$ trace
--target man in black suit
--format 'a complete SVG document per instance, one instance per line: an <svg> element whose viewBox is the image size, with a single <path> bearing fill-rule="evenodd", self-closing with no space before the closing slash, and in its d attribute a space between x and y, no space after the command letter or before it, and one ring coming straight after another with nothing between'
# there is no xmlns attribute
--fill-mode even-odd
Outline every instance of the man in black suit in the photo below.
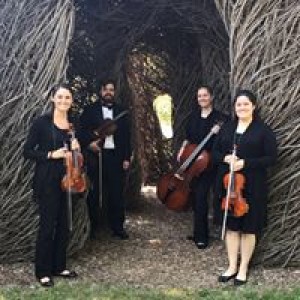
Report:
<svg viewBox="0 0 300 300"><path fill-rule="evenodd" d="M102 126L106 119L113 119L120 115L124 110L120 105L115 102L115 84L113 80L107 80L102 83L100 91L100 98L85 109L81 117L81 141L83 146L86 150L87 168L88 174L91 181L91 188L88 197L88 202L89 214L91 222L91 238L95 238L95 234L99 223L99 191L106 195L107 205L107 209L109 224L114 236L124 240L130 238L124 228L125 214L125 200L123 197L123 187L125 171L129 168L131 155L130 136L130 127L128 117L126 113L115 121L116 129L113 134L107 135L101 140L95 133L95 130ZM99 181L99 160L102 156L102 171L102 184ZM98 185L102 185L102 191L101 192Z"/></svg>

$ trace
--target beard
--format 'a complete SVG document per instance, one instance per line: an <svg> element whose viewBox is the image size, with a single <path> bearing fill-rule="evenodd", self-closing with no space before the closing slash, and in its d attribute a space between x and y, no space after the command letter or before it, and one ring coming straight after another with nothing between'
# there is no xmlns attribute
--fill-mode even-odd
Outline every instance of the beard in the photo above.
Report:
<svg viewBox="0 0 300 300"><path fill-rule="evenodd" d="M105 95L101 97L102 101L103 102L108 105L112 105L114 102L114 96L109 95Z"/></svg>

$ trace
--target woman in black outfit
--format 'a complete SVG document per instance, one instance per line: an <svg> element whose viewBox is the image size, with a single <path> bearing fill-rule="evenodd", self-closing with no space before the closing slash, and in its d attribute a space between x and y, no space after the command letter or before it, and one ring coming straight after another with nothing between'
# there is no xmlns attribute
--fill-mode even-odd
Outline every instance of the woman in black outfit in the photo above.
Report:
<svg viewBox="0 0 300 300"><path fill-rule="evenodd" d="M184 150L187 144L200 144L205 137L209 134L213 126L218 123L226 121L227 117L213 107L213 89L207 85L201 85L197 91L197 109L194 110L186 126L186 136L180 149L177 156L177 160L180 161L180 157ZM193 235L188 237L188 239L193 240L198 249L203 249L207 248L209 241L208 210L209 207L208 202L208 194L213 182L215 178L215 170L209 167L197 177L193 179L192 183L193 205ZM203 148L210 153L212 148L214 137L212 137Z"/></svg>
<svg viewBox="0 0 300 300"><path fill-rule="evenodd" d="M227 230L225 239L226 243L229 265L227 269L219 278L219 282L226 282L234 278L234 285L241 285L246 283L248 267L251 258L255 247L257 235L261 234L263 228L266 222L267 204L267 167L274 165L276 160L277 154L276 138L271 129L256 116L256 97L251 91L245 90L240 90L235 99L234 107L236 116L235 120L227 123L221 130L216 139L213 149L213 156L218 166L217 183L216 190L219 200L226 196L226 191L223 185L223 178L225 174L229 172L229 165L233 159L233 170L238 171L244 175L246 182L243 194L249 205L249 211L242 217L235 217L229 214L227 221ZM235 157L231 156L234 143L237 147L237 153ZM240 262L238 266L238 255L240 251Z"/></svg>
<svg viewBox="0 0 300 300"><path fill-rule="evenodd" d="M43 115L36 119L31 128L26 142L24 146L24 156L35 161L36 163L33 181L33 189L34 199L37 201L39 209L39 229L36 243L35 274L40 284L45 287L53 286L52 276L59 276L67 278L73 278L77 276L76 271L71 271L66 268L66 252L68 236L67 209L67 203L66 194L61 187L61 181L65 173L64 159L68 151L64 146L68 142L72 149L79 149L79 145L76 139L70 140L69 132L70 126L68 118L68 112L70 109L73 101L72 92L69 86L64 83L55 87L51 94L51 100L53 103L53 109L52 113Z"/></svg>

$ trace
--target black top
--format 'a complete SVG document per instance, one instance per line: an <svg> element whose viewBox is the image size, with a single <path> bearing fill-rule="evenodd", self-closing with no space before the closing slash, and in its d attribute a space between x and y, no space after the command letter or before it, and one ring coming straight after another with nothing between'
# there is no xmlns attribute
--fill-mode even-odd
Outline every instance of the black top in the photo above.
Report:
<svg viewBox="0 0 300 300"><path fill-rule="evenodd" d="M197 108L192 114L187 125L186 130L186 140L193 144L199 144L208 134L214 125L221 122L223 123L228 120L227 116L218 111L214 109L212 111L206 118L201 118L201 110ZM213 136L207 143L204 147L204 149L210 151L212 148L213 142L215 137Z"/></svg>
<svg viewBox="0 0 300 300"><path fill-rule="evenodd" d="M238 220L238 225L229 221L228 225L234 230L241 230L248 233L259 233L265 224L266 220L267 196L267 168L275 164L277 156L277 148L275 135L271 129L260 120L253 120L244 133L240 135L237 150L237 155L240 159L244 159L245 163L244 167L240 172L245 175L246 183L243 195L249 204L249 211L246 215ZM232 121L225 124L221 129L215 141L213 149L213 159L218 165L218 169L216 185L216 194L219 200L226 195L223 185L223 178L225 174L229 172L229 165L223 162L225 155L232 153L233 146L237 139L236 131L237 125L237 121Z"/></svg>
<svg viewBox="0 0 300 300"><path fill-rule="evenodd" d="M101 126L104 122L102 109L102 105L100 101L96 101L96 102L86 107L80 119L81 124L81 128L80 139L83 147L87 147L93 140L97 140L93 132L93 131ZM116 121L117 128L113 135L114 139L116 153L120 160L130 160L131 154L130 126L129 121L128 115L125 115ZM119 104L114 104L113 107L113 118L114 118L125 110Z"/></svg>
<svg viewBox="0 0 300 300"><path fill-rule="evenodd" d="M70 137L67 130L60 129L53 123L51 114L41 116L35 120L30 130L24 146L24 157L35 161L36 164L33 182L33 187L35 195L37 195L44 190L45 186L49 184L58 184L51 181L56 177L55 181L60 180L65 173L64 159L48 159L47 156L49 151L56 150L64 146L64 143L70 143Z"/></svg>

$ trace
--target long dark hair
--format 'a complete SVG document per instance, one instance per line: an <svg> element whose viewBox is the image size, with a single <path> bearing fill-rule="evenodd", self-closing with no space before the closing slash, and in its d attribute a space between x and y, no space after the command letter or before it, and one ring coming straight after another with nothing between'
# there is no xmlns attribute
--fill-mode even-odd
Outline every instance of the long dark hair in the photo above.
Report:
<svg viewBox="0 0 300 300"><path fill-rule="evenodd" d="M53 86L50 91L48 97L49 99L54 97L58 90L62 88L68 90L71 94L73 99L74 97L74 93L72 89L72 87L69 83L65 82L61 82ZM71 108L68 112L68 120L71 122L73 118ZM50 113L53 118L54 109L54 105L52 102L51 111Z"/></svg>
<svg viewBox="0 0 300 300"><path fill-rule="evenodd" d="M53 86L50 91L49 96L50 97L54 97L54 96L58 90L62 88L68 90L71 94L73 98L74 94L71 86L69 83L62 82L64 83L60 83Z"/></svg>
<svg viewBox="0 0 300 300"><path fill-rule="evenodd" d="M257 107L257 98L255 94L250 90L246 89L239 89L236 94L234 98L233 106L234 118L234 119L238 119L237 118L235 111L235 105L238 97L243 96L247 97L249 100L255 107L253 114L253 119L258 119L259 117L259 115Z"/></svg>

